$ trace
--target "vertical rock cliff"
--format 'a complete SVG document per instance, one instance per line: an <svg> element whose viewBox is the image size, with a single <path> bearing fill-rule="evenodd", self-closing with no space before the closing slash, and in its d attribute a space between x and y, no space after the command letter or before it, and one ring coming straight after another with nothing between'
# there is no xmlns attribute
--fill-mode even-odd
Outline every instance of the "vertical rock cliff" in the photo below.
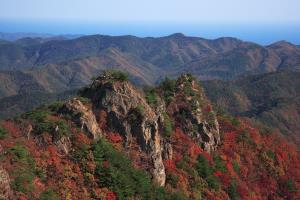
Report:
<svg viewBox="0 0 300 200"><path fill-rule="evenodd" d="M152 173L154 181L163 186L166 180L165 168L163 163L163 159L170 159L172 156L172 146L164 136L162 132L164 126L165 116L170 116L175 122L175 126L180 123L184 131L189 135L199 141L208 152L215 150L220 140L218 122L212 110L206 111L203 110L205 106L211 107L199 85L187 75L180 77L176 84L176 89L167 107L163 99L158 96L156 105L150 105L147 101L144 93L125 80L121 80L112 73L107 72L93 81L90 87L86 88L82 91L82 95L90 99L93 105L93 110L105 110L108 114L109 124L110 128L120 132L126 142L125 146L130 149L130 145L134 136L143 151L151 156L152 162ZM71 110L81 110L83 116L90 116L85 109L80 108L80 100L72 100L65 106ZM90 123L94 124L96 120L88 120L85 124ZM185 94L187 88L191 90L189 94ZM90 128L97 125L89 125Z"/></svg>

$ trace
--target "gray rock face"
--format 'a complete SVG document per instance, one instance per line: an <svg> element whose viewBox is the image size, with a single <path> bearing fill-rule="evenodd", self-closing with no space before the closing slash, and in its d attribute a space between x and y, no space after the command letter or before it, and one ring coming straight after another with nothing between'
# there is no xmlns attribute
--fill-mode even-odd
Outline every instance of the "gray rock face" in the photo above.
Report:
<svg viewBox="0 0 300 200"><path fill-rule="evenodd" d="M161 186L165 185L166 176L162 156L161 137L159 133L159 117L147 103L142 94L130 84L127 82L118 82L111 84L110 80L102 76L102 79L93 83L92 88L98 88L98 95L101 94L100 96L94 96L93 101L102 109L106 110L109 116L111 127L121 132L126 139L127 146L129 146L132 141L132 137L136 138L142 150L150 154L153 162L153 169L152 173L154 181Z"/></svg>
<svg viewBox="0 0 300 200"><path fill-rule="evenodd" d="M166 160L172 160L173 158L173 148L171 144L167 142L163 142L163 159Z"/></svg>
<svg viewBox="0 0 300 200"><path fill-rule="evenodd" d="M66 154L68 154L70 152L71 148L71 142L69 137L62 136L64 137L61 138L57 141L55 143L59 151L60 152Z"/></svg>
<svg viewBox="0 0 300 200"><path fill-rule="evenodd" d="M194 132L194 137L198 138L202 144L204 150L208 152L211 152L215 150L220 142L219 125L219 124L215 115L213 111L210 112L209 116L205 116L203 115L203 111L199 105L196 109L190 112L190 118L186 119L191 126L191 127L188 128L197 128L196 132ZM199 104L198 100L197 102L196 100L196 104Z"/></svg>
<svg viewBox="0 0 300 200"><path fill-rule="evenodd" d="M79 99L75 98L66 103L64 107L64 108L66 112L71 114L75 121L76 121L80 124L82 129L86 129L91 135L96 140L103 136L101 129L100 129L95 116L91 109L85 106Z"/></svg>
<svg viewBox="0 0 300 200"><path fill-rule="evenodd" d="M9 199L11 197L12 193L10 186L10 179L8 174L6 170L1 166L0 167L0 199Z"/></svg>
<svg viewBox="0 0 300 200"><path fill-rule="evenodd" d="M212 111L207 115L203 110L203 104L208 103L205 98L204 94L200 87L196 84L195 80L189 80L189 76L183 76L178 82L176 92L174 95L173 102L166 108L165 102L159 98L155 107L152 107L147 103L143 93L126 81L116 80L108 74L106 74L97 78L87 90L83 91L83 96L88 97L92 102L95 109L105 110L108 115L108 122L111 128L122 134L125 139L127 147L129 150L134 136L142 150L152 157L152 174L154 181L161 186L165 186L166 176L163 160L172 159L173 155L173 150L168 138L164 138L162 135L164 127L164 117L167 113L176 120L181 116L180 123L185 133L189 134L193 138L202 144L203 148L207 151L210 152L215 150L220 141L219 130L219 126L215 115ZM70 104L73 110L83 110L77 101ZM189 104L184 111L186 116L182 117L180 104L188 103ZM187 83L189 87L189 94L192 92L195 94L190 95L185 95L186 87Z"/></svg>
<svg viewBox="0 0 300 200"><path fill-rule="evenodd" d="M201 87L192 78L187 75L182 75L177 82L176 94L170 106L173 109L170 112L175 116L180 119L180 123L182 126L183 130L193 138L197 139L199 143L201 143L204 150L211 152L215 150L220 142L219 125L215 113L211 109L210 104L205 95ZM210 109L205 110L208 106Z"/></svg>

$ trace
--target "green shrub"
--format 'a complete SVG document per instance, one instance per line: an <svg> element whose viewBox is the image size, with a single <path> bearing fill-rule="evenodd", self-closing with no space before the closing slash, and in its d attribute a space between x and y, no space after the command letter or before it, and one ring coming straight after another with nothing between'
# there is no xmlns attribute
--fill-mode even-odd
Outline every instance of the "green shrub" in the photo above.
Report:
<svg viewBox="0 0 300 200"><path fill-rule="evenodd" d="M236 140L238 141L236 142L243 142L250 145L254 145L255 144L250 135L248 131L244 130L243 132L238 135Z"/></svg>
<svg viewBox="0 0 300 200"><path fill-rule="evenodd" d="M30 155L27 149L23 146L19 145L16 145L11 148L10 148L9 152L13 154L13 158L11 159L15 162L18 162L23 167L16 169L13 173L14 181L12 182L12 186L14 190L22 192L26 194L30 193L33 189L34 187L33 182L32 182L35 175L35 164L34 160Z"/></svg>
<svg viewBox="0 0 300 200"><path fill-rule="evenodd" d="M232 179L228 188L227 187L227 192L229 196L231 199L232 200L240 199L239 198L239 194L237 188L238 184L237 186L237 182L234 178L233 181Z"/></svg>
<svg viewBox="0 0 300 200"><path fill-rule="evenodd" d="M35 172L36 176L38 176L41 180L41 181L45 182L47 178L46 175L46 173L43 168L35 168Z"/></svg>
<svg viewBox="0 0 300 200"><path fill-rule="evenodd" d="M232 125L235 126L239 126L240 124L239 120L237 118L233 117L232 116L231 121Z"/></svg>
<svg viewBox="0 0 300 200"><path fill-rule="evenodd" d="M224 173L227 172L227 169L224 163L223 162L223 161L219 155L215 155L217 156L214 156L215 170L220 171Z"/></svg>
<svg viewBox="0 0 300 200"><path fill-rule="evenodd" d="M23 117L23 118L32 120L32 121L36 123L43 122L46 120L49 114L49 112L45 110L36 109L38 110L34 110L30 112L24 114Z"/></svg>
<svg viewBox="0 0 300 200"><path fill-rule="evenodd" d="M45 110L38 109L24 114L23 117L23 118L31 120L33 122L33 126L34 132L39 134L45 132L51 132L51 129L53 125L53 123L52 123L47 119L49 115L49 112Z"/></svg>
<svg viewBox="0 0 300 200"><path fill-rule="evenodd" d="M112 79L116 81L122 81L120 82L127 81L129 80L129 76L128 73L122 71L116 70L110 70L103 73L109 76L111 76Z"/></svg>
<svg viewBox="0 0 300 200"><path fill-rule="evenodd" d="M137 107L135 108L137 112L143 116L144 116L145 112L145 109L143 105L137 105Z"/></svg>
<svg viewBox="0 0 300 200"><path fill-rule="evenodd" d="M209 187L214 189L216 190L220 188L220 182L218 178L212 175L211 175L207 177L206 180L208 184Z"/></svg>
<svg viewBox="0 0 300 200"><path fill-rule="evenodd" d="M166 177L168 184L169 182L171 186L175 188L176 188L177 184L179 180L179 177L172 174L167 174L167 179Z"/></svg>
<svg viewBox="0 0 300 200"><path fill-rule="evenodd" d="M167 76L160 84L160 87L165 91L175 92L176 86L176 81L168 78Z"/></svg>
<svg viewBox="0 0 300 200"><path fill-rule="evenodd" d="M120 152L116 151L111 144L102 139L101 138L98 142L92 145L92 150L96 164L96 171L95 173L100 187L106 187L115 192L119 200L128 199L131 197L135 197L139 199L163 199L161 200L170 199L184 199L177 195L167 194L163 188L158 188L151 184L151 180L149 175L145 171L134 169L132 165L130 160L124 155ZM172 198L176 196L179 197Z"/></svg>
<svg viewBox="0 0 300 200"><path fill-rule="evenodd" d="M76 98L84 104L88 104L91 103L91 100L88 98L79 96L79 97Z"/></svg>
<svg viewBox="0 0 300 200"><path fill-rule="evenodd" d="M284 186L287 190L289 192L296 192L297 191L294 181L290 179L289 179L285 182Z"/></svg>
<svg viewBox="0 0 300 200"><path fill-rule="evenodd" d="M145 91L145 97L148 103L149 104L153 106L157 104L158 103L158 99L157 92L156 94L155 88L147 88L143 91Z"/></svg>
<svg viewBox="0 0 300 200"><path fill-rule="evenodd" d="M186 74L187 80L186 78L187 83L193 83L191 82L197 79L192 75L193 74L188 73Z"/></svg>
<svg viewBox="0 0 300 200"><path fill-rule="evenodd" d="M196 169L199 175L204 179L205 179L209 187L215 189L219 189L220 187L220 183L218 178L213 175L213 173L214 171L212 166L210 166L209 162L207 159L207 158L200 154L198 157L197 161L198 161L196 165ZM223 167L220 163L220 169L222 170ZM217 160L219 159L218 157Z"/></svg>
<svg viewBox="0 0 300 200"><path fill-rule="evenodd" d="M171 193L171 194L166 192L166 190L162 187L156 187L158 188L153 188L153 194L152 194L150 199L157 200L185 200L185 199L181 194L175 193Z"/></svg>
<svg viewBox="0 0 300 200"><path fill-rule="evenodd" d="M47 132L51 134L56 141L60 139L63 136L70 136L71 132L69 127L65 122L64 120L53 121L48 119L49 114L51 114L46 110L42 110L38 109L27 113L22 116L26 119L30 119L33 123L33 129L36 134L40 134L44 132ZM55 105L53 108L54 109Z"/></svg>
<svg viewBox="0 0 300 200"><path fill-rule="evenodd" d="M52 130L51 131L54 135L53 134L54 140L58 140L64 136L68 136L67 137L71 136L71 131L69 126L67 125L65 121L61 120L57 121L50 123L53 125L51 125ZM55 132L56 127L58 127L58 128L57 132Z"/></svg>
<svg viewBox="0 0 300 200"><path fill-rule="evenodd" d="M174 95L176 88L176 81L174 80L172 80L166 77L165 80L164 80L160 83L160 87L163 93L164 98L167 103L169 103L171 99Z"/></svg>
<svg viewBox="0 0 300 200"><path fill-rule="evenodd" d="M164 135L168 137L170 137L173 131L173 124L168 114L166 113L164 113Z"/></svg>
<svg viewBox="0 0 300 200"><path fill-rule="evenodd" d="M51 189L46 189L46 190L42 192L40 196L40 200L58 200L60 199L58 195Z"/></svg>
<svg viewBox="0 0 300 200"><path fill-rule="evenodd" d="M184 95L188 97L191 96L195 96L195 93L192 89L191 85L185 85L185 87L183 89Z"/></svg>
<svg viewBox="0 0 300 200"><path fill-rule="evenodd" d="M234 171L239 175L240 175L240 168L238 163L235 159L232 164L233 166Z"/></svg>
<svg viewBox="0 0 300 200"><path fill-rule="evenodd" d="M272 159L274 160L275 158L275 153L273 151L269 150L268 152L267 150L267 156Z"/></svg>
<svg viewBox="0 0 300 200"><path fill-rule="evenodd" d="M87 157L89 150L90 146L86 144L82 143L81 143L76 147L78 147L76 151L72 152L72 157L75 161L79 162L83 160Z"/></svg>
<svg viewBox="0 0 300 200"><path fill-rule="evenodd" d="M34 174L31 170L24 168L19 168L13 173L14 179L12 183L12 188L16 191L22 192L26 194L30 193L32 191L34 187L33 182Z"/></svg>
<svg viewBox="0 0 300 200"><path fill-rule="evenodd" d="M9 152L13 154L13 161L22 163L28 166L29 167L33 167L34 165L34 161L32 157L30 155L28 151L24 146L20 145L16 145L11 148L10 148Z"/></svg>
<svg viewBox="0 0 300 200"><path fill-rule="evenodd" d="M141 171L132 168L130 160L119 152L115 151L111 144L108 143L101 139L98 143L94 144L92 148L94 155L97 167L96 168L96 173L100 178L98 183L100 187L105 187L109 188L114 191L117 195L119 199L127 199L134 196L142 196L145 200L149 196L151 183L150 177L145 173Z"/></svg>
<svg viewBox="0 0 300 200"><path fill-rule="evenodd" d="M55 102L49 105L48 107L50 110L51 111L55 113L56 113L62 108L63 104L63 102L58 101L56 102Z"/></svg>
<svg viewBox="0 0 300 200"><path fill-rule="evenodd" d="M198 173L202 178L206 178L213 174L213 169L210 165L208 160L207 159L207 158L200 154L198 157L196 167L196 169Z"/></svg>
<svg viewBox="0 0 300 200"><path fill-rule="evenodd" d="M5 139L6 135L7 137L7 133L6 129L4 129L0 124L0 140Z"/></svg>

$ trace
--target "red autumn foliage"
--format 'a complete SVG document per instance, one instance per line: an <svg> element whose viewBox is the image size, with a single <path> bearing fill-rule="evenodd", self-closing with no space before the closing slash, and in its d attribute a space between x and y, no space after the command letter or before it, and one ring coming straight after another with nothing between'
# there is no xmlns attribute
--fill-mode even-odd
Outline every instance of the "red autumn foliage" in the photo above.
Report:
<svg viewBox="0 0 300 200"><path fill-rule="evenodd" d="M198 155L203 152L202 147L201 149L198 145L194 144L189 148L189 154L191 158L197 158Z"/></svg>
<svg viewBox="0 0 300 200"><path fill-rule="evenodd" d="M220 172L214 174L219 177L225 189L228 182L225 178L232 178L237 179L239 196L243 199L276 199L281 198L278 194L284 195L291 198L287 199L296 199L299 197L300 193L296 191L286 191L280 188L280 183L281 177L285 176L292 177L291 185L295 187L299 187L300 175L300 171L294 166L299 166L300 156L296 149L295 145L289 143L276 132L263 135L259 132L259 130L252 127L247 123L239 118L240 124L237 126L232 125L228 119L220 118L219 120L223 133L222 145L218 148L218 154L222 157L226 158L227 177ZM236 162L235 167L232 164L234 160Z"/></svg>
<svg viewBox="0 0 300 200"><path fill-rule="evenodd" d="M5 120L7 121L2 121L1 125L3 126L10 135L14 137L18 137L22 136L22 134L20 130L16 124L13 121L9 120Z"/></svg>
<svg viewBox="0 0 300 200"><path fill-rule="evenodd" d="M88 136L81 132L79 133L78 133L75 135L77 142L89 145L90 143L91 145L91 139L87 137Z"/></svg>
<svg viewBox="0 0 300 200"><path fill-rule="evenodd" d="M207 113L213 112L212 111L212 107L209 103L204 109L203 111Z"/></svg>
<svg viewBox="0 0 300 200"><path fill-rule="evenodd" d="M107 200L116 200L117 198L115 194L115 193L109 191L107 194Z"/></svg>
<svg viewBox="0 0 300 200"><path fill-rule="evenodd" d="M176 166L173 160L167 160L163 163L165 163L165 166L166 170L171 171L175 171L176 170Z"/></svg>
<svg viewBox="0 0 300 200"><path fill-rule="evenodd" d="M117 133L108 133L107 136L108 140L113 143L119 143L123 141L122 137Z"/></svg>

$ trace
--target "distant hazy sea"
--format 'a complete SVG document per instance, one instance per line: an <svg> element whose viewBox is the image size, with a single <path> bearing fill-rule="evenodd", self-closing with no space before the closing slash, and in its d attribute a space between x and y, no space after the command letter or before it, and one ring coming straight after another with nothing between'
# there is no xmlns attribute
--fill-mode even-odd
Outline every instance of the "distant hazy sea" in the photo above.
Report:
<svg viewBox="0 0 300 200"><path fill-rule="evenodd" d="M0 18L0 32L7 32L5 33L16 32L47 33L54 34L91 34L116 35L133 35L143 37L151 36L155 37L164 36L179 32L189 36L195 36L209 39L213 39L221 37L235 37L243 40L250 41L265 45L281 40L285 40L298 45L300 44L300 24L278 24L274 25L268 24L186 24L164 23L112 23L104 22L106 23L84 22L71 22L35 21L24 21L2 20Z"/></svg>

